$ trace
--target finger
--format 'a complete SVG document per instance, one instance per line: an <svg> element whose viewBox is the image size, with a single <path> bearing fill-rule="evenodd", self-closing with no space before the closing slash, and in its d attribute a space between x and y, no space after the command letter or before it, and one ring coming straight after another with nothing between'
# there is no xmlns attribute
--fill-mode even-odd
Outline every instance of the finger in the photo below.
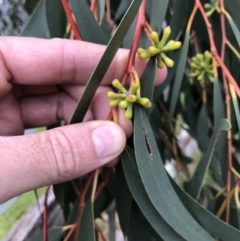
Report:
<svg viewBox="0 0 240 241"><path fill-rule="evenodd" d="M79 177L96 169L106 164L118 156L122 151L125 145L126 139L125 134L119 126L109 121L94 121L90 122L63 127L40 133L31 135L14 137L0 137L1 152L0 165L5 167L0 169L0 203L29 190L48 185L62 182Z"/></svg>
<svg viewBox="0 0 240 241"><path fill-rule="evenodd" d="M65 88L65 89L69 94L63 91L56 94L56 93L48 95L35 96L31 96L20 98L19 101L20 106L24 125L27 128L32 128L42 126L50 125L64 119L65 123L69 123L77 102L77 100L84 90L84 87L77 86L73 85ZM111 109L108 105L109 101L109 98L107 98L107 92L111 89L107 87L100 87L97 91L91 104L90 108L86 114L85 121L94 119L101 120L106 120L110 113ZM123 110L119 110L118 121L120 125L123 129L128 137L132 134L132 125L131 121L125 119Z"/></svg>
<svg viewBox="0 0 240 241"><path fill-rule="evenodd" d="M3 76L0 76L0 83L4 79L15 83L27 85L39 85L62 84L66 83L71 84L86 84L93 70L96 66L101 57L104 52L106 47L102 45L98 45L81 41L71 40L55 39L49 40L32 38L14 37L2 37L0 43L0 51L2 58L0 61L0 69ZM109 84L115 78L121 78L125 67L126 61L129 51L127 50L120 49L114 58L103 80L103 84ZM167 70L164 68L156 71L156 84L160 84L165 79ZM136 68L139 72L141 74L147 62L136 58ZM9 87L5 86L5 90Z"/></svg>

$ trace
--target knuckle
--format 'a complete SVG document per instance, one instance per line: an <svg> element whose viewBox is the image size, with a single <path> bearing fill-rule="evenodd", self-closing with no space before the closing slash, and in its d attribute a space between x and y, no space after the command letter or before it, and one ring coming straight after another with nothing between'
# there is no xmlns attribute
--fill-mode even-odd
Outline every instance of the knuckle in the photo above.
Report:
<svg viewBox="0 0 240 241"><path fill-rule="evenodd" d="M72 145L72 143L68 136L62 130L58 129L58 131L57 135L54 135L50 134L50 141L52 157L50 158L54 161L53 162L54 173L56 173L57 177L64 180L65 179L70 179L75 177L79 166L79 159L80 155L77 154Z"/></svg>

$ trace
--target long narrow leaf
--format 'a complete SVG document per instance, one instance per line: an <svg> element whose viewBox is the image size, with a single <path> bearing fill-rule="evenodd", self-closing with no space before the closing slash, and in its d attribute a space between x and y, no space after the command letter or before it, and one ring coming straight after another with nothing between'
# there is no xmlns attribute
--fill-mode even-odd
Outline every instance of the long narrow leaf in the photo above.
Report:
<svg viewBox="0 0 240 241"><path fill-rule="evenodd" d="M142 1L143 0L134 0L129 7L128 10L123 18L110 42L107 47L102 57L90 78L83 94L81 98L78 103L70 122L71 124L81 122L83 119L91 101L92 101L94 95L112 60L114 56L121 44L123 39L131 24L136 15Z"/></svg>
<svg viewBox="0 0 240 241"><path fill-rule="evenodd" d="M197 199L200 193L204 177L207 170L211 161L212 156L217 139L221 131L226 131L228 130L232 127L227 119L222 119L218 124L208 143L207 144L207 148L197 166L193 176L191 180L188 184L187 187L189 195L190 195L195 199Z"/></svg>
<svg viewBox="0 0 240 241"><path fill-rule="evenodd" d="M179 234L185 239L190 241L193 240L201 240L208 241L213 240L211 236L198 224L181 203L174 190L169 180L160 157L154 136L151 128L145 113L142 109L136 106L134 124L134 143L137 163L140 175L146 191L151 201L156 209L166 222Z"/></svg>
<svg viewBox="0 0 240 241"><path fill-rule="evenodd" d="M166 241L183 241L185 240L172 229L165 221L157 211L152 204L146 192L142 183L137 169L135 155L132 149L127 146L121 156L121 160L129 187L134 198L139 207L144 215L148 221L159 235Z"/></svg>

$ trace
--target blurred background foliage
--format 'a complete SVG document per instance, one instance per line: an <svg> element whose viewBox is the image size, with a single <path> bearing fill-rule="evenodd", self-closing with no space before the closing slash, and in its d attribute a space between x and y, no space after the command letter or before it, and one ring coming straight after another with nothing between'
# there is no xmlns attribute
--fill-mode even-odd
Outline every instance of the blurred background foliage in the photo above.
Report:
<svg viewBox="0 0 240 241"><path fill-rule="evenodd" d="M83 40L107 45L106 51L93 73L76 109L70 124L82 121L90 102L118 47L133 48L132 43L139 40L134 37L139 25L136 15L141 4L146 3L144 15L140 11L139 16L146 19L152 29L158 33L161 40L163 29L167 26L172 27L169 39L183 42L179 50L170 52L169 56L174 62L174 66L168 69L168 76L164 83L157 87L153 87L153 81L156 64L154 57L150 59L141 79L141 94L152 100L152 107L149 113L136 106L134 113L134 134L129 139L126 148L121 157L121 162L113 169L105 169L99 174L95 172L83 178L67 183L55 185L54 190L56 198L62 209L65 219L63 226L47 230L44 224L43 233L31 240L46 240L47 234L50 240L82 240L86 241L101 240L116 240L116 223L115 214L117 213L122 232L130 241L149 240L205 240L237 241L240 236L240 203L239 199L240 169L239 149L240 145L239 83L240 67L240 22L239 18L240 4L238 0L225 1L221 0L146 0L125 0L99 1L73 0L65 1L65 12L60 0L18 1L1 1L0 8L0 25L1 35L13 35L32 36L44 38L77 38L78 30ZM194 71L192 58L207 51L212 52L211 75L206 74L201 77L191 75ZM147 48L151 45L145 31L141 31L138 47ZM108 234L101 230L101 220L106 221L105 216L107 212ZM71 10L75 18L77 29L70 22L72 14L65 15L66 8ZM94 187L93 176L98 176L96 196L92 198ZM126 67L126 77L130 73Z"/></svg>

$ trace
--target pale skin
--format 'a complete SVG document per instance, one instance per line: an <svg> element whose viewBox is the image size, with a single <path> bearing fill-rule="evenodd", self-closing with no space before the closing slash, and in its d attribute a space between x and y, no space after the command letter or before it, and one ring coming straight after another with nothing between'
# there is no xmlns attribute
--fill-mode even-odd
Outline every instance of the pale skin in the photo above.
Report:
<svg viewBox="0 0 240 241"><path fill-rule="evenodd" d="M115 78L121 78L125 67L128 51L122 49L118 51L97 92L83 123L61 127L52 130L26 136L22 135L23 129L49 125L61 120L69 122L77 102L83 91L86 83L105 50L105 46L97 45L79 41L54 39L47 40L32 38L10 37L1 37L0 42L0 144L1 148L0 157L0 204L15 196L30 190L40 187L70 180L79 177L107 164L116 159L125 147L126 139L132 132L132 122L124 119L122 111L119 115L119 125L106 120L110 110L106 93L110 88L111 81ZM168 71L164 68L156 71L155 85L162 84ZM136 58L136 69L140 76L147 62Z"/></svg>

